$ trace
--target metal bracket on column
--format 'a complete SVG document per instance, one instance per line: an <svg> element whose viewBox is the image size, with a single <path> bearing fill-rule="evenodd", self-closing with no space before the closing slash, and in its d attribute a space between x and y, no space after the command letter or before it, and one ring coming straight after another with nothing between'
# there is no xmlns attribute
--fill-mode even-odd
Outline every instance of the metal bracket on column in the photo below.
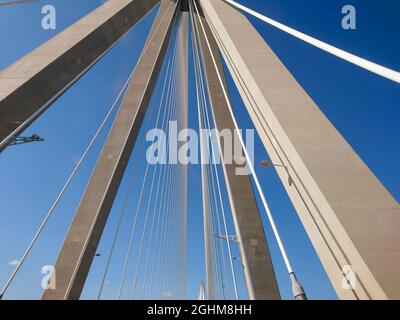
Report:
<svg viewBox="0 0 400 320"><path fill-rule="evenodd" d="M8 146L10 142L24 130L38 117L64 92L85 73L125 34L152 9L156 6L159 0L110 0L80 20L22 58L4 70L0 74L0 152Z"/></svg>

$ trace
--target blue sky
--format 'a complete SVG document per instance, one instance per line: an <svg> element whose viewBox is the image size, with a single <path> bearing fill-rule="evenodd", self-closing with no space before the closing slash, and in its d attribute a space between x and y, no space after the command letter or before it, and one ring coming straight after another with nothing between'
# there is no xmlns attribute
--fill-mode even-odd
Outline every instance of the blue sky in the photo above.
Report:
<svg viewBox="0 0 400 320"><path fill-rule="evenodd" d="M10 148L0 155L0 287L13 269L7 264L21 255L53 200L112 103L136 62L155 13L153 12L128 34L99 62L26 131L26 135L36 132L45 137L46 142ZM253 18L248 18L316 103L398 201L400 197L399 177L400 129L398 125L400 97L399 85L381 78L301 42ZM269 0L263 1L240 0L242 4L314 37L393 69L399 70L400 44L398 40L400 3L394 0L373 1L367 0L354 0L350 3L357 8L357 30L345 30L341 28L341 8L350 2L338 0L324 1ZM0 8L0 71L104 2L93 0L40 0L36 2ZM336 295L273 169L256 168L294 267L310 298L335 299ZM58 251L105 138L105 130L56 212L50 223L9 292L9 297L40 298L41 265L54 263ZM189 171L189 211L188 296L193 299L197 296L200 279L204 279L204 262L202 256L201 200L199 196L200 186L200 171L198 166L192 166ZM283 298L291 298L290 286L284 266L264 213L262 213L268 241L281 292ZM109 250L111 237L128 179L124 179L99 248L102 253ZM243 128L252 128L251 122L231 78L227 76L228 85L239 124ZM98 275L104 268L104 256L95 259L83 296L85 298L94 298L98 289ZM52 3L57 9L57 30L47 32L41 28L41 6ZM197 128L193 71L190 67L190 127ZM268 157L257 137L256 142L256 164ZM132 160L127 168L127 177L139 165ZM110 275L110 298L117 278ZM136 148L132 159L142 151ZM135 196L130 204L134 206Z"/></svg>

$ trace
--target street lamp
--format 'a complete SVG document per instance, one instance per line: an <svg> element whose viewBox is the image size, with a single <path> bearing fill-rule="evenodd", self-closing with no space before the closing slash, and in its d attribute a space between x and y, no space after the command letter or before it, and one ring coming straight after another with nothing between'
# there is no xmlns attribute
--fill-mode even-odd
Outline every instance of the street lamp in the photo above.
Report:
<svg viewBox="0 0 400 320"><path fill-rule="evenodd" d="M306 294L302 286L298 280L294 272L293 271L289 274L292 285L292 291L295 299L298 300L307 300ZM279 164L275 164L272 162L267 160L263 160L262 162L261 160L261 165L266 168L277 167L284 167L288 175L288 178L289 186L292 186L293 182L293 181L286 166L284 165Z"/></svg>
<svg viewBox="0 0 400 320"><path fill-rule="evenodd" d="M290 175L287 167L285 166L287 165L280 164L276 164L272 162L267 160L263 160L262 162L261 160L261 166L266 167L264 168L279 167L285 168L286 171L288 175L288 180L289 186L292 186L293 182L293 180Z"/></svg>
<svg viewBox="0 0 400 320"><path fill-rule="evenodd" d="M272 163L272 162L267 160L263 160L262 162L261 160L261 165L264 167L270 168L271 167L282 167L286 168L286 166L284 165Z"/></svg>

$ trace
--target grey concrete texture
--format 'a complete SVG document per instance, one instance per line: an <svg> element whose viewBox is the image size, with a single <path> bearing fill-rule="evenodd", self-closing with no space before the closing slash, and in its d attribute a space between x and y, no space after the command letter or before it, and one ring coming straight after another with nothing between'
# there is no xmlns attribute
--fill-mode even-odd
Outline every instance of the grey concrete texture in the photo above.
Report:
<svg viewBox="0 0 400 320"><path fill-rule="evenodd" d="M280 299L280 295L261 219L250 178L248 175L238 175L235 170L241 166L235 163L230 164L224 163L226 171L226 182L230 189L229 196L235 223L236 232L241 250L241 254L247 286L248 295L250 299L263 300L275 300ZM212 108L212 115L216 128L220 131L224 129L229 129L233 134L236 143L240 143L235 130L235 126L232 118L230 114L229 107L225 99L219 79L204 35L199 21L197 23L199 32L200 44L200 48L202 55L202 59L206 77L207 87ZM200 11L200 16L196 15L195 20L201 19L207 35L207 37L213 52L213 56L218 66L218 72L222 78L224 73L220 55L217 44L205 18ZM224 140L221 136L221 147L224 151ZM225 77L223 85L228 93Z"/></svg>
<svg viewBox="0 0 400 320"><path fill-rule="evenodd" d="M86 72L97 61L128 31L157 4L159 0L134 1L130 0L110 0L25 56L4 70L0 74L0 151L4 149L13 138L17 136L50 106L52 102L56 99Z"/></svg>
<svg viewBox="0 0 400 320"><path fill-rule="evenodd" d="M200 0L205 12L206 17L210 21L221 51L257 130L273 162L285 165L287 168L276 168L281 179L339 297L343 299L400 299L400 207L398 203L366 165L299 84L244 15L221 0ZM354 270L356 279L354 288L347 286L345 276L347 265Z"/></svg>
<svg viewBox="0 0 400 320"><path fill-rule="evenodd" d="M56 278L56 290L49 289L44 291L43 300L50 300L79 299L81 293L105 225L133 148L138 134L161 66L166 52L172 30L172 26L179 11L176 1L163 0L155 20L142 56L138 63L128 86L127 91L115 119L97 163L76 213L58 258L55 266Z"/></svg>

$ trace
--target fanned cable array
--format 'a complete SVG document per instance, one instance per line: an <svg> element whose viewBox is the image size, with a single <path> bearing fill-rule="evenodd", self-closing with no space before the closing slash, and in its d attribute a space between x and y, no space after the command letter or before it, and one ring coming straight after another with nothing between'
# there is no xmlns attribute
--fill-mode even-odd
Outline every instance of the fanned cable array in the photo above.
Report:
<svg viewBox="0 0 400 320"><path fill-rule="evenodd" d="M100 283L96 299L108 298L123 299L183 299L186 295L186 289L187 185L187 165L181 164L176 157L176 150L178 146L176 133L187 127L187 119L183 114L184 105L181 100L181 62L179 58L179 30L181 15L176 15L168 48L146 114L140 137L135 146L135 156L130 160L133 171L127 176L128 182L118 213L118 218L110 239L103 240L110 243L110 250L105 256L103 270L99 278ZM0 292L0 298L4 295L15 279L52 216L74 178L78 175L79 170L99 136L126 94L127 88L136 68L135 68L126 81L85 150L48 211L33 238ZM107 285L109 277L119 278L118 285L111 288ZM150 38L143 51L152 43ZM124 258L120 259L120 252L124 250ZM118 269L114 264L122 266ZM126 237L127 230L130 235ZM154 160L150 161L151 156Z"/></svg>
<svg viewBox="0 0 400 320"><path fill-rule="evenodd" d="M130 226L128 244L123 261L123 266L116 295L116 299L174 299L183 298L185 293L185 283L186 247L182 245L186 240L186 209L183 205L184 201L178 201L178 196L186 194L186 184L181 182L185 177L186 166L170 160L174 151L170 139L177 139L173 136L183 124L179 115L180 109L180 91L179 62L177 61L179 20L177 19L163 66L152 97L147 115L151 124L145 128L146 139L152 143L140 156L146 158L143 177L132 180L137 190L138 195L132 211L127 214ZM132 194L128 192L123 203L127 203ZM115 240L120 229L120 223L117 224ZM155 164L149 160L154 155ZM103 275L103 283L107 276Z"/></svg>
<svg viewBox="0 0 400 320"><path fill-rule="evenodd" d="M198 116L202 161L202 180L204 223L205 251L207 282L207 289L208 299L239 299L234 259L232 252L232 238L228 229L228 222L230 211L223 196L224 187L220 172L220 165L216 160L221 158L220 151L217 146L218 142L218 138L212 131L216 132L211 113L210 103L208 96L201 58L199 38L199 29L193 14L193 10L190 10L191 14L192 42L192 47L194 59Z"/></svg>

